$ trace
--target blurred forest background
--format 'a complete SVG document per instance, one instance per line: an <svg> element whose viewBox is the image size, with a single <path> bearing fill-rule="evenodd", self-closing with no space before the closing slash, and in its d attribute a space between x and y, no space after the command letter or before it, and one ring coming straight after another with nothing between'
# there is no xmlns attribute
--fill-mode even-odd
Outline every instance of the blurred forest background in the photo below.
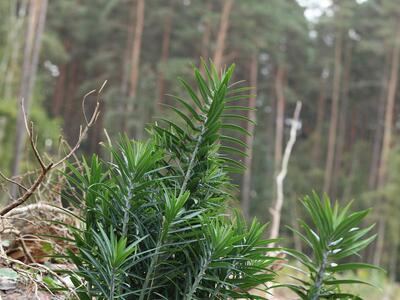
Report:
<svg viewBox="0 0 400 300"><path fill-rule="evenodd" d="M270 210L276 199L275 179L280 167L283 151L288 139L292 115L297 99L303 102L301 117L302 126L290 162L284 188L285 200L282 213L282 223L295 226L295 221L302 213L297 199L310 191L325 192L342 203L355 198L353 206L358 209L371 207L375 208L368 221L375 222L378 238L364 255L364 259L386 267L392 279L400 279L399 257L400 201L400 146L397 138L400 127L398 81L400 50L400 2L396 0L127 0L1 0L0 9L0 171L9 176L15 176L33 168L34 159L28 150L19 104L22 97L39 133L38 147L53 156L66 149L60 146L60 132L71 145L75 143L82 120L82 97L89 91L99 87L107 80L99 119L81 149L82 154L102 153L101 141L106 141L104 127L112 139L125 130L130 137L139 139L146 136L145 125L166 114L162 105L173 103L166 93L182 95L182 90L177 83L177 76L191 76L191 64L199 65L200 57L213 59L218 68L233 62L237 65L236 80L244 80L255 88L257 96L245 104L258 108L255 114L245 111L258 125L249 127L255 138L237 137L248 142L245 174L235 177L241 207L246 218L256 217L266 222L271 220ZM300 248L300 242L282 226L280 234ZM88 98L87 109L95 103ZM4 192L1 196L3 203L8 199Z"/></svg>

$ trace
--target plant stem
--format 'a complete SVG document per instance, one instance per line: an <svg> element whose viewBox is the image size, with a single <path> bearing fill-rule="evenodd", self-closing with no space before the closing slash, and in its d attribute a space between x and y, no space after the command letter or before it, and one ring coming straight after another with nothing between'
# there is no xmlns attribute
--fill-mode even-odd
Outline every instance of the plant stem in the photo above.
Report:
<svg viewBox="0 0 400 300"><path fill-rule="evenodd" d="M159 251L162 245L162 239L164 230L163 229L160 233L156 246L156 250L154 255L151 260L149 268L147 272L145 280L139 300L143 300L146 293L146 291L150 281L150 278L153 274L153 270L155 267L158 261ZM151 290L151 288L153 284L153 278L151 281L149 290ZM148 298L148 300L151 294L149 291ZM162 227L164 227L164 220L163 223Z"/></svg>
<svg viewBox="0 0 400 300"><path fill-rule="evenodd" d="M158 260L159 250L162 245L162 243L166 234L164 233L168 232L168 228L164 228L165 225L165 219L162 226L163 228L160 233L156 247L156 251L153 257L148 270L146 276L143 288L143 291L140 296L139 300L143 300L145 295L145 291L148 287L153 270ZM178 198L182 196L186 189L187 184L189 180L199 148L203 138L203 134L205 133L205 128L203 124L201 132L198 137L195 148L192 154L187 171L186 172L184 180L182 184ZM151 288L153 284L153 280L151 280L150 287ZM150 298L150 292L149 295ZM168 226L169 228L169 223Z"/></svg>
<svg viewBox="0 0 400 300"><path fill-rule="evenodd" d="M128 229L129 215L131 206L130 201L132 197L131 190L132 192L132 187L130 183L128 195L125 198L125 208L123 221L122 234L123 237L127 237Z"/></svg>
<svg viewBox="0 0 400 300"><path fill-rule="evenodd" d="M324 278L324 274L327 266L328 260L328 251L324 251L322 257L322 261L317 274L315 284L312 290L313 291L311 295L310 296L310 300L318 300L321 292L322 285Z"/></svg>
<svg viewBox="0 0 400 300"><path fill-rule="evenodd" d="M216 299L216 298L220 291L223 285L221 282L215 287L214 291L211 296L210 299ZM224 278L223 282L226 282L229 277L232 273L232 270L236 268L236 262L233 262L233 266L230 268L229 269L225 277Z"/></svg>
<svg viewBox="0 0 400 300"><path fill-rule="evenodd" d="M187 184L190 178L195 159L201 143L203 138L203 134L205 133L205 128L203 124L201 132L196 143L196 145L190 160L188 168L181 188L180 191L178 198L182 196L186 189ZM207 120L207 117L204 122L205 124Z"/></svg>
<svg viewBox="0 0 400 300"><path fill-rule="evenodd" d="M184 299L187 300L191 300L197 289L200 284L201 280L202 280L206 270L208 266L211 261L211 259L212 258L208 257L202 266L199 272L196 277L194 282L189 291L186 295Z"/></svg>
<svg viewBox="0 0 400 300"><path fill-rule="evenodd" d="M116 270L112 269L112 274L110 282L110 299L114 299L115 283L115 271Z"/></svg>

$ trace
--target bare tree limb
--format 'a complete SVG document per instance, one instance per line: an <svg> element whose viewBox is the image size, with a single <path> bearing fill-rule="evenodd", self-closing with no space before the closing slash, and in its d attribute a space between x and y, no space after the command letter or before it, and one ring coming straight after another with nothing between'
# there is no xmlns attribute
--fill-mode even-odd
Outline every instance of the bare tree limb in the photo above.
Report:
<svg viewBox="0 0 400 300"><path fill-rule="evenodd" d="M10 178L9 178L6 176L0 171L0 177L1 177L6 181L12 184L14 184L26 191L29 189L27 188L20 183Z"/></svg>
<svg viewBox="0 0 400 300"><path fill-rule="evenodd" d="M40 185L43 180L52 167L54 165L50 164L49 166L42 170L40 174L29 189L21 196L2 209L1 208L0 215L1 216L3 216L10 211L15 208L19 206L28 200Z"/></svg>
<svg viewBox="0 0 400 300"><path fill-rule="evenodd" d="M31 121L31 126L28 125L28 118L25 109L23 99L21 105L25 126L27 132L31 147L38 162L41 168L40 174L29 188L24 187L23 185L5 176L1 172L0 176L4 178L7 181L24 189L24 193L5 207L0 210L0 216L3 216L15 208L26 202L34 193L41 184L49 172L62 164L72 156L77 150L86 136L88 131L95 123L100 113L99 109L100 105L100 95L107 81L105 81L97 92L96 105L94 110L90 118L87 117L85 110L85 101L88 96L97 91L95 89L85 95L82 101L83 113L86 125L80 128L78 139L75 145L71 148L67 154L58 161L54 163L50 162L47 166L44 162L37 148L33 132L33 124Z"/></svg>
<svg viewBox="0 0 400 300"><path fill-rule="evenodd" d="M36 261L30 252L26 244L24 239L20 233L18 236L18 239L21 243L23 251L27 259L32 263L36 263Z"/></svg>
<svg viewBox="0 0 400 300"><path fill-rule="evenodd" d="M33 123L32 121L29 128L28 123L28 119L27 114L25 110L24 99L22 99L21 106L22 113L23 117L24 124L27 132L28 133L28 137L30 141L31 147L37 160L38 160L40 166L42 170L46 169L45 163L43 161L40 155L36 146L36 142L34 141L33 130Z"/></svg>
<svg viewBox="0 0 400 300"><path fill-rule="evenodd" d="M281 170L277 176L276 179L277 193L277 197L274 208L269 209L272 216L272 222L270 238L274 239L278 237L279 233L281 214L281 210L283 205L284 200L283 185L284 180L287 174L288 165L291 153L294 145L296 141L297 131L300 127L300 122L299 120L302 103L298 101L295 109L293 118L291 122L290 137L286 146L282 160L281 166Z"/></svg>
<svg viewBox="0 0 400 300"><path fill-rule="evenodd" d="M101 87L97 92L96 105L92 115L88 120L85 110L85 102L87 97L97 91L93 90L88 93L83 97L82 104L82 109L86 124L83 130L81 125L78 139L75 145L70 151L70 152L61 159L58 162L54 163L54 168L55 168L62 164L74 154L80 146L83 140L86 136L88 131L94 124L97 120L98 117L100 113L99 107L100 105L100 96L103 89L107 82L105 80Z"/></svg>
<svg viewBox="0 0 400 300"><path fill-rule="evenodd" d="M62 285L77 299L79 298L76 292L67 282L64 278L57 274L57 272L46 266L38 263L26 264L18 260L13 259L5 255L1 255L0 258L4 260L8 264L15 264L20 266L23 268L13 268L17 273L27 277L34 282L42 286L52 294L53 294L51 290L49 290L47 286L40 280L33 278L31 272L27 270L33 270L37 271L41 274L50 274L57 278Z"/></svg>

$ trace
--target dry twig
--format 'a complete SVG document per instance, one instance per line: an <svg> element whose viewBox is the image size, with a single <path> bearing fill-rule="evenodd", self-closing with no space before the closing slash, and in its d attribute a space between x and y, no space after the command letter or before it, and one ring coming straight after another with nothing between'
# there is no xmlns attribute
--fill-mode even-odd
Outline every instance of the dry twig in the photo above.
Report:
<svg viewBox="0 0 400 300"><path fill-rule="evenodd" d="M37 148L34 136L33 125L32 121L29 127L28 120L23 101L21 103L22 112L23 114L25 127L27 132L31 147L38 162L41 168L40 174L29 188L25 187L16 181L6 177L4 174L0 174L0 176L10 183L18 185L20 188L24 189L24 193L5 207L0 210L0 216L3 216L15 208L26 202L34 193L42 183L48 173L61 165L73 155L77 150L86 136L88 131L95 123L100 113L99 107L100 105L100 95L106 83L106 80L97 92L96 105L92 115L89 119L85 111L85 101L88 96L97 91L95 89L84 96L82 103L84 119L85 119L85 126L80 128L78 139L76 143L65 156L58 161L54 163L51 162L46 165L41 156Z"/></svg>
<svg viewBox="0 0 400 300"><path fill-rule="evenodd" d="M77 299L79 298L77 294L74 289L69 286L67 282L53 270L46 266L36 263L26 264L18 260L16 260L6 256L0 255L0 258L4 260L6 263L15 264L20 266L23 268L13 268L13 270L25 277L35 284L35 288L37 289L37 285L40 285L53 295L52 291L43 283L41 279L34 278L30 272L23 269L30 269L36 271L41 274L45 273L46 274L50 274L53 276Z"/></svg>

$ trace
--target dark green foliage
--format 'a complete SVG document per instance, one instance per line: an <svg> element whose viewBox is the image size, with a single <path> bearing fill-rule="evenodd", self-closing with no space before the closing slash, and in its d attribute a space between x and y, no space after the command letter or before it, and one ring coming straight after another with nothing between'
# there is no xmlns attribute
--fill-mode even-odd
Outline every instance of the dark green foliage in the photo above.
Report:
<svg viewBox="0 0 400 300"><path fill-rule="evenodd" d="M211 70L204 64L207 76L203 77L198 70L194 69L198 93L185 81L181 80L191 102L175 97L180 106L171 107L180 121L164 120L165 126L154 125L149 129L150 139L146 142L132 141L125 137L120 138L119 147L109 147L111 161L102 161L94 155L90 162L85 162L83 174L71 165L70 185L75 187L74 195L66 198L81 210L82 229L71 228L77 252L69 251L69 257L79 269L73 279L82 299L196 299L261 298L248 295L247 290L273 280L274 274L268 268L274 259L266 256L268 241L262 238L265 226L255 220L248 226L239 214L227 215L226 202L232 198L228 172L241 170L244 166L228 158L223 152L239 150L229 146L221 147L221 140L236 141L220 134L222 128L237 131L244 131L240 126L225 122L226 99L243 95L246 89L233 87L230 82L234 67L230 67L220 77L211 64Z"/></svg>
<svg viewBox="0 0 400 300"><path fill-rule="evenodd" d="M287 252L301 263L306 269L308 273L308 279L298 278L299 285L288 285L288 287L298 294L303 299L308 299L312 300L321 299L361 299L360 297L346 293L341 292L340 285L357 284L370 284L366 282L358 280L337 278L336 275L341 272L363 269L381 269L373 265L362 263L342 263L343 259L357 254L371 243L375 239L375 235L368 237L365 236L370 232L374 225L364 228L359 228L362 222L369 212L369 210L358 211L353 213L349 212L350 204L342 208L337 203L332 207L329 199L326 197L322 202L316 193L304 198L303 204L312 221L313 228L308 225L303 221L299 221L304 233L291 229L312 251L312 257L306 255L290 249L286 249Z"/></svg>
<svg viewBox="0 0 400 300"><path fill-rule="evenodd" d="M242 170L243 166L236 161L229 159L225 152L242 153L235 147L222 145L222 142L243 147L243 143L228 135L221 135L221 128L247 134L243 128L235 124L225 123L225 119L238 119L243 120L243 116L224 112L233 108L241 110L247 108L225 104L246 97L246 88L233 88L230 82L234 67L229 68L219 77L212 64L210 69L204 64L206 78L194 69L198 93L184 80L180 80L187 92L191 102L179 97L173 97L179 106L169 106L178 118L174 120L163 120L164 126L155 124L149 128L150 139L146 142L132 141L126 136L120 138L119 147L109 146L110 160L104 162L94 155L89 163L85 161L83 172L70 165L69 185L75 189L69 191L67 200L83 213L79 216L83 224L81 228L70 228L76 251L68 251L68 258L79 268L72 278L81 299L226 299L230 298L265 299L246 292L253 288L259 288L274 280L275 274L269 268L276 259L268 256L268 244L273 241L263 239L265 226L254 220L249 226L236 211L227 215L227 201L231 199L232 186L229 177L229 172ZM336 278L336 274L345 271L377 267L361 263L339 263L344 259L364 249L375 237L364 238L373 226L362 229L358 228L368 210L348 214L349 205L341 209L337 204L332 208L328 198L321 202L317 195L313 194L302 201L313 223L314 229L300 220L304 233L293 230L312 250L313 257L290 249L282 249L302 263L308 272L308 278L298 278L299 285L285 284L303 299L358 299L358 297L340 291L341 284L366 283L358 280Z"/></svg>

